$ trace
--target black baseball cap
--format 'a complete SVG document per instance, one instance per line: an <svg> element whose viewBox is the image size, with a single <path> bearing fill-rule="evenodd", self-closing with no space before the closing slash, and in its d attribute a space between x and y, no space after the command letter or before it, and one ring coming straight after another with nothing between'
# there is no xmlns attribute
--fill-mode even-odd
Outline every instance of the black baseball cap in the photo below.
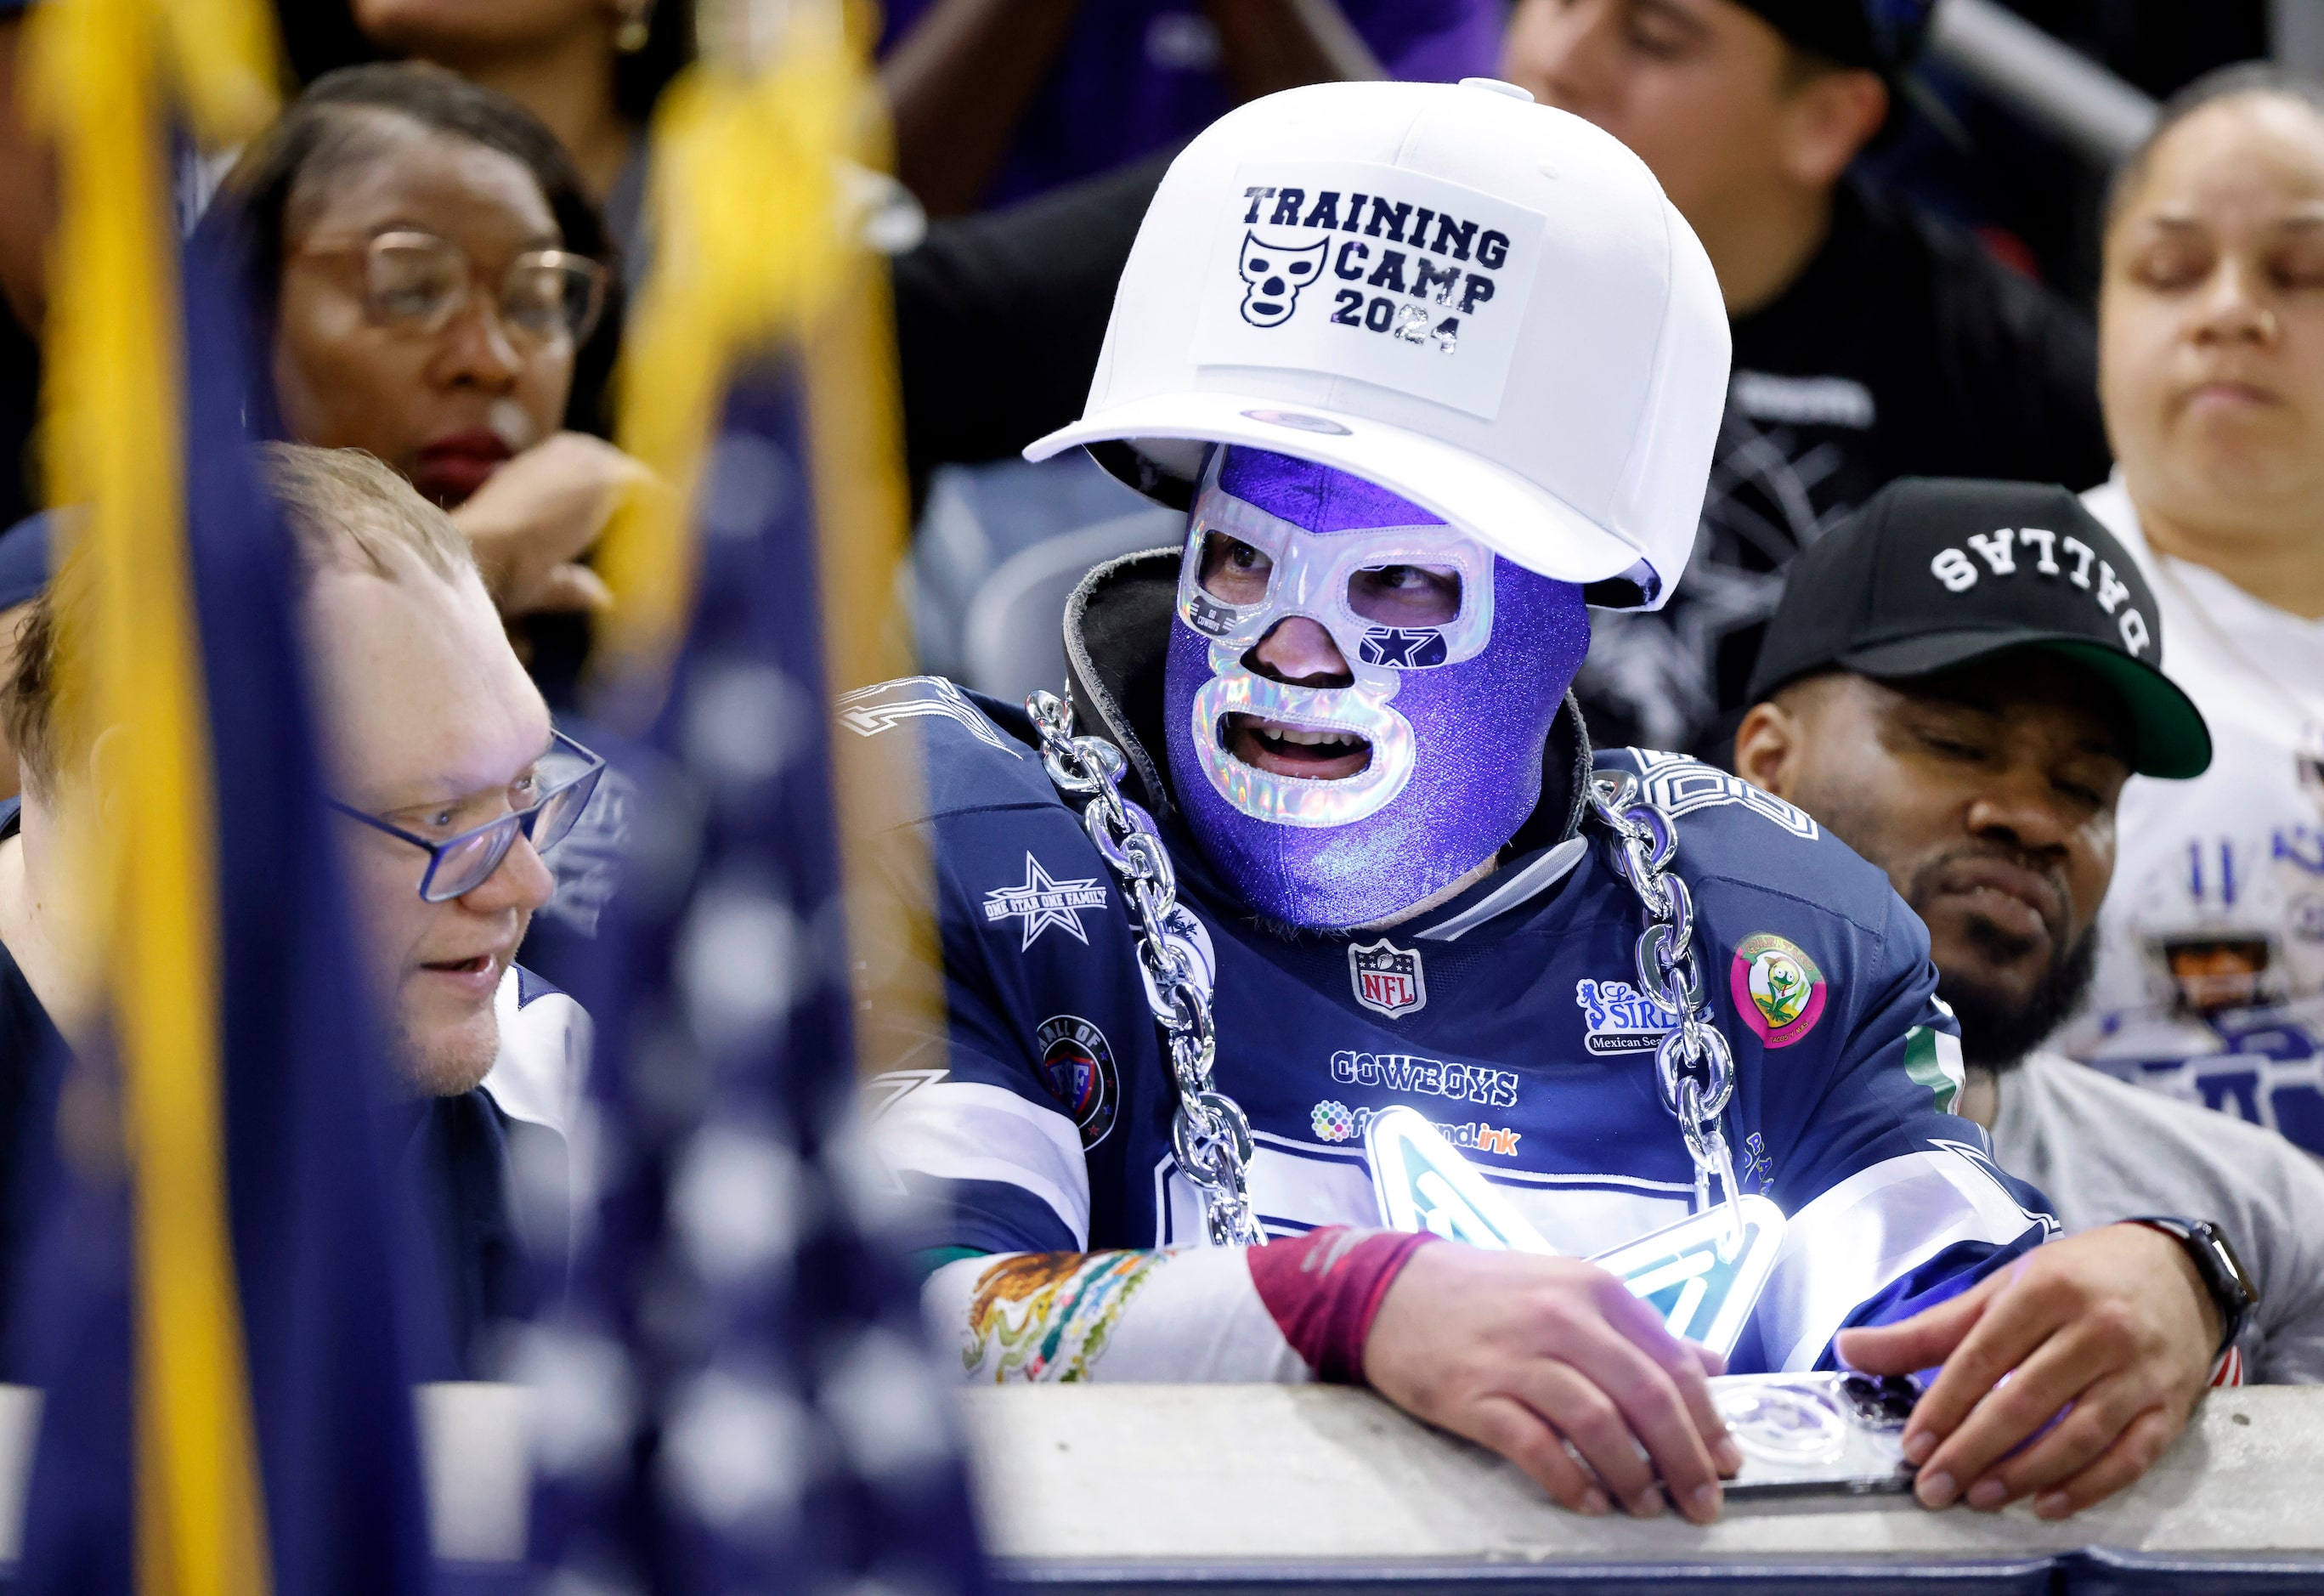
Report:
<svg viewBox="0 0 2324 1596"><path fill-rule="evenodd" d="M2200 775L2210 763L2211 742L2200 712L2161 669L2163 643L2159 609L2136 559L2068 490L2056 485L1969 479L1904 478L1883 488L1853 516L1798 555L1787 568L1784 593L1766 632L1748 690L1754 703L1805 677L1836 669L1888 681L1916 678L2010 650L2036 649L2065 658L2103 681L2127 709L2134 733L2133 770L2176 780Z"/></svg>
<svg viewBox="0 0 2324 1596"><path fill-rule="evenodd" d="M1757 14L1791 44L1845 66L1870 69L1894 81L1910 66L1920 50L1934 8L1932 0L1738 0L1747 9Z"/></svg>

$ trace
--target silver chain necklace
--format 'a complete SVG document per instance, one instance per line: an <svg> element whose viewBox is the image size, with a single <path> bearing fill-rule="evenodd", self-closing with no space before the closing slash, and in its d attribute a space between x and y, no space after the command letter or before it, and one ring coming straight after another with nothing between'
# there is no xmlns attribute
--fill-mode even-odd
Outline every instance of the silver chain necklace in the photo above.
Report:
<svg viewBox="0 0 2324 1596"><path fill-rule="evenodd" d="M1197 958L1189 941L1168 924L1176 905L1175 869L1151 815L1119 792L1127 761L1116 746L1099 736L1074 735L1072 707L1047 691L1035 691L1024 705L1039 739L1045 771L1068 802L1083 798L1083 827L1119 881L1178 1100L1172 1124L1173 1161L1201 1197L1210 1244L1255 1246L1266 1241L1252 1210L1246 1176L1254 1146L1247 1117L1238 1103L1214 1087L1215 1035L1209 992L1194 980ZM1618 871L1641 900L1646 922L1634 958L1640 992L1678 1019L1657 1048L1655 1065L1662 1102L1676 1118L1695 1170L1696 1211L1708 1210L1713 1176L1721 1184L1731 1242L1742 1235L1738 1188L1720 1117L1735 1088L1732 1054L1705 1002L1704 981L1692 943L1694 922L1690 891L1670 868L1677 848L1674 825L1628 772L1599 772L1591 777L1590 815L1613 835Z"/></svg>
<svg viewBox="0 0 2324 1596"><path fill-rule="evenodd" d="M1669 815L1647 798L1636 775L1626 771L1593 772L1589 790L1591 814L1616 840L1616 868L1640 899L1646 923L1633 952L1639 992L1678 1021L1656 1047L1655 1067L1661 1100L1678 1122L1695 1171L1696 1212L1711 1208L1712 1177L1720 1183L1729 1224L1727 1244L1730 1249L1743 1235L1738 1188L1720 1118L1734 1092L1735 1070L1731 1049L1707 1006L1704 979L1693 944L1694 916L1690 890L1671 869L1677 851L1675 827Z"/></svg>
<svg viewBox="0 0 2324 1596"><path fill-rule="evenodd" d="M1152 1010L1177 1093L1171 1137L1174 1162L1202 1199L1208 1240L1213 1246L1258 1246L1266 1242L1251 1205L1246 1177L1254 1146L1247 1117L1238 1103L1214 1088L1215 1037L1209 993L1194 980L1198 962L1191 944L1167 923L1176 905L1175 868L1150 814L1119 792L1127 761L1119 749L1101 737L1074 735L1072 707L1047 691L1035 691L1024 705L1039 738L1045 772L1067 800L1086 799L1080 815L1085 832L1116 878L1128 908Z"/></svg>

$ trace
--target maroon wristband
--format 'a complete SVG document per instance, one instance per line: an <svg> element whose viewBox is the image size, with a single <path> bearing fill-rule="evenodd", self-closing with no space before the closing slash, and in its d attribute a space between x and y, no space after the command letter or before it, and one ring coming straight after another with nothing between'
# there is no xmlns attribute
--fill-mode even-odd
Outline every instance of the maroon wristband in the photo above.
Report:
<svg viewBox="0 0 2324 1596"><path fill-rule="evenodd" d="M1325 1382L1363 1384L1362 1352L1382 1299L1409 1258L1422 1244L1438 1239L1430 1234L1327 1226L1296 1237L1278 1239L1245 1253L1254 1285L1288 1344Z"/></svg>

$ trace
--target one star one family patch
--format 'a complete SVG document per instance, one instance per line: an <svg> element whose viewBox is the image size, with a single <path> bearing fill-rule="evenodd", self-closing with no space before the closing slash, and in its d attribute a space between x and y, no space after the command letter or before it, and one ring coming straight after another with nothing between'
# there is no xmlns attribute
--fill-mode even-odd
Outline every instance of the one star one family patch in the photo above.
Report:
<svg viewBox="0 0 2324 1596"><path fill-rule="evenodd" d="M1020 950L1029 949L1044 930L1056 926L1086 946L1089 938L1079 917L1084 909L1103 909L1107 902L1106 892L1096 878L1060 879L1052 877L1029 851L1025 856L1026 878L1022 883L992 890L984 893L983 910L987 923L1000 924L1014 918L1022 922Z"/></svg>
<svg viewBox="0 0 2324 1596"><path fill-rule="evenodd" d="M1828 983L1812 958L1795 944L1779 936L1762 932L1745 938L1737 946L1730 969L1730 992L1738 1014L1768 1048L1787 1047L1803 1038L1817 1024L1825 1006Z"/></svg>

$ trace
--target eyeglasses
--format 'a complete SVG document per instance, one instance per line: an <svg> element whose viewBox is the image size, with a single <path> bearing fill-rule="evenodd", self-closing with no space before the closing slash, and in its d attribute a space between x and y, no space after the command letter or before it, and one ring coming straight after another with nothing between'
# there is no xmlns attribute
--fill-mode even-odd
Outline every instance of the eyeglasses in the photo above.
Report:
<svg viewBox="0 0 2324 1596"><path fill-rule="evenodd" d="M375 325L423 337L438 333L470 304L479 272L462 248L429 233L404 230L383 233L364 241L306 245L300 253L325 258L356 257L362 265L366 313ZM497 308L500 322L513 335L535 345L567 339L577 346L590 336L603 308L609 272L601 263L562 249L526 251L511 263L499 283Z"/></svg>
<svg viewBox="0 0 2324 1596"><path fill-rule="evenodd" d="M533 804L441 841L422 837L337 800L327 800L332 809L427 852L431 856L418 890L424 901L438 903L456 899L482 887L499 867L521 835L543 854L568 835L591 799L605 767L604 759L560 733L552 733L553 745L535 770L542 785Z"/></svg>

